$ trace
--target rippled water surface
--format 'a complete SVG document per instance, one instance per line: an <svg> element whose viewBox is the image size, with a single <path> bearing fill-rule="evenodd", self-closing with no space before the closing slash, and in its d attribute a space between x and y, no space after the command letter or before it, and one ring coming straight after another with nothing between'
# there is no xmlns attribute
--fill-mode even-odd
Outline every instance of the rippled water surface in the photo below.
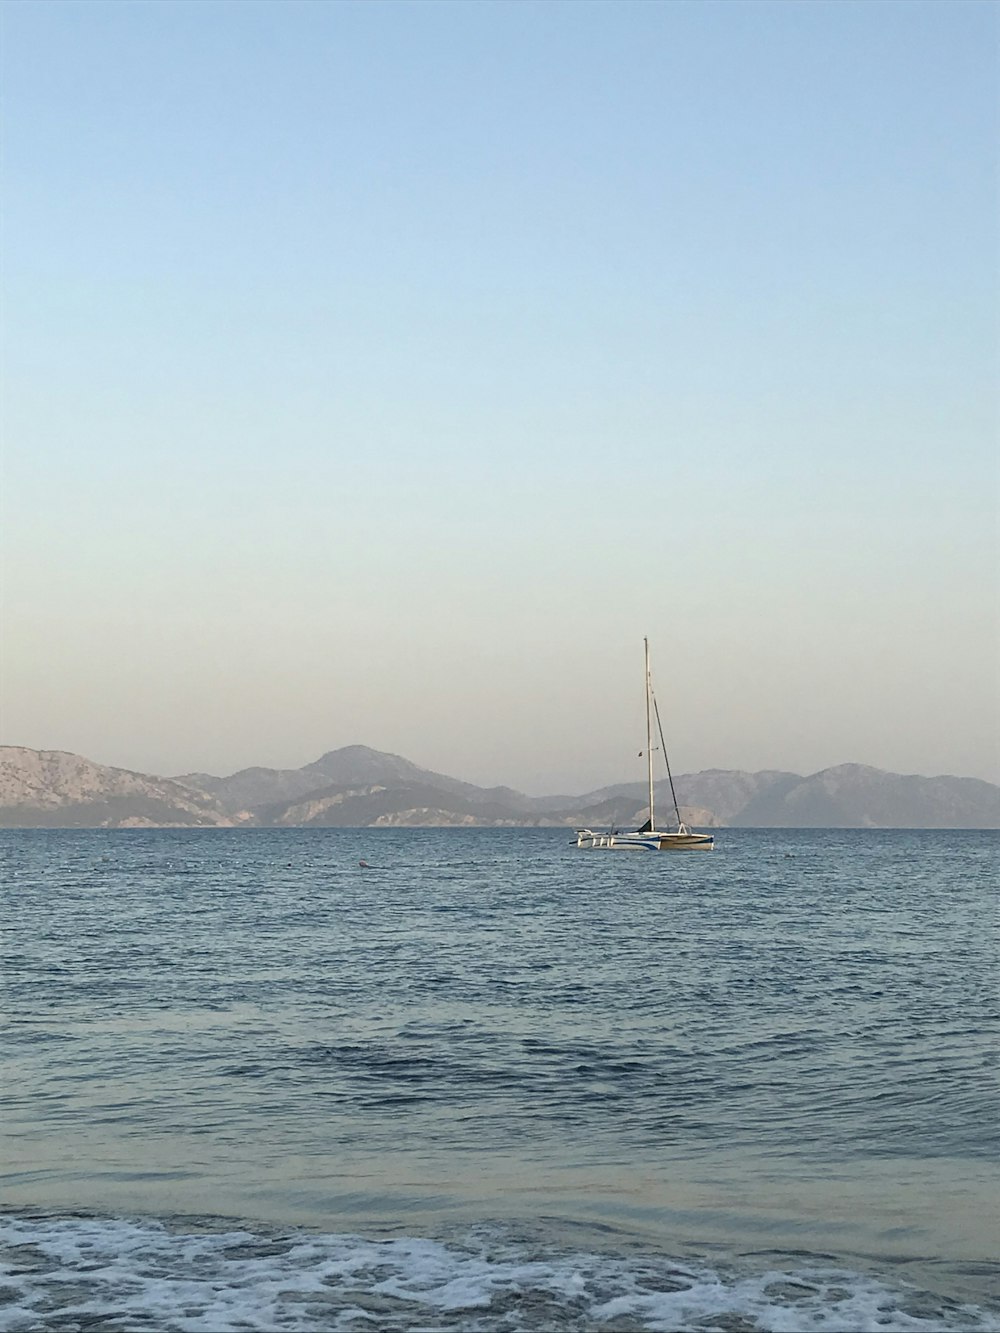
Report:
<svg viewBox="0 0 1000 1333"><path fill-rule="evenodd" d="M554 830L3 831L5 1072L2 1090L2 1233L12 1270L0 1294L0 1325L14 1329L633 1328L1000 1328L997 1208L998 1091L997 838L989 833L723 830L713 854L579 853Z"/></svg>

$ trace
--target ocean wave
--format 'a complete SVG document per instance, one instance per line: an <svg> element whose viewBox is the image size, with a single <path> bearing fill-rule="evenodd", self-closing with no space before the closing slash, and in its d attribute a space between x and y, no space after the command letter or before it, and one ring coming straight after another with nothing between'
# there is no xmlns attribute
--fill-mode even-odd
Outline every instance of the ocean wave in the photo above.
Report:
<svg viewBox="0 0 1000 1333"><path fill-rule="evenodd" d="M107 1333L226 1333L232 1329L300 1333L328 1330L442 1331L446 1333L530 1333L545 1330L695 1330L699 1333L825 1333L876 1330L880 1333L983 1333L1000 1329L999 1313L804 1256L725 1266L641 1252L616 1253L560 1247L517 1235L511 1228L484 1226L448 1240L412 1236L381 1239L289 1229L231 1228L208 1219L170 1221L117 1217L21 1214L0 1217L0 1329L13 1333L44 1329L72 1333L98 1328Z"/></svg>

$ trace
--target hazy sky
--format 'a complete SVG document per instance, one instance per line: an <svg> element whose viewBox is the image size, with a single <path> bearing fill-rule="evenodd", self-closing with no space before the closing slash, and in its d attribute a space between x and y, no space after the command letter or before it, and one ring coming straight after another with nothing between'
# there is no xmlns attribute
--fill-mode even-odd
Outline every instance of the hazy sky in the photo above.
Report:
<svg viewBox="0 0 1000 1333"><path fill-rule="evenodd" d="M592 2L360 3L26 3L3 4L4 741L161 773L300 765L341 744L364 743L476 782L567 792L641 775L642 636L648 634L675 769L780 767L805 772L852 760L900 771L998 777L998 421L997 6L985 3Z"/></svg>

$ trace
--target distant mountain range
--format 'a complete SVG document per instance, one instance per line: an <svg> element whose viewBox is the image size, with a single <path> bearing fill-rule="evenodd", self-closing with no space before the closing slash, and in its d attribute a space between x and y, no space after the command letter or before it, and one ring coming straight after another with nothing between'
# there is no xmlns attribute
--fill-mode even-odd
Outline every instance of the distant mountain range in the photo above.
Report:
<svg viewBox="0 0 1000 1333"><path fill-rule="evenodd" d="M619 784L577 796L530 797L506 787L483 788L420 767L401 757L354 745L336 750L299 769L248 768L224 778L198 772L168 779L100 765L71 753L0 746L0 827L293 827L462 826L635 827L646 818L646 793L643 784ZM850 763L804 776L782 771L753 772L716 770L680 775L675 781L684 821L699 827L837 827L1000 828L1000 786L972 778L904 776ZM666 782L656 787L658 809L665 815L672 805Z"/></svg>

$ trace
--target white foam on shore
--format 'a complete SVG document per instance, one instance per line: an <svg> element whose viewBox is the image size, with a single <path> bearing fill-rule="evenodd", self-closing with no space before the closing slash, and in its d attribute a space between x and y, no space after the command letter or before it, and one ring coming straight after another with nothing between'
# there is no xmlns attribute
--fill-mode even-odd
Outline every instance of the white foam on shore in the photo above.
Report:
<svg viewBox="0 0 1000 1333"><path fill-rule="evenodd" d="M480 1229L461 1244L418 1238L372 1240L357 1236L296 1231L188 1230L150 1220L0 1215L0 1329L10 1333L57 1328L63 1333L100 1327L106 1333L228 1333L229 1329L305 1333L322 1330L460 1330L464 1333L512 1333L516 1330L732 1330L766 1330L770 1333L976 1333L1000 1330L1000 1314L853 1271L805 1264L763 1272L654 1257L561 1250L518 1242L501 1230Z"/></svg>

